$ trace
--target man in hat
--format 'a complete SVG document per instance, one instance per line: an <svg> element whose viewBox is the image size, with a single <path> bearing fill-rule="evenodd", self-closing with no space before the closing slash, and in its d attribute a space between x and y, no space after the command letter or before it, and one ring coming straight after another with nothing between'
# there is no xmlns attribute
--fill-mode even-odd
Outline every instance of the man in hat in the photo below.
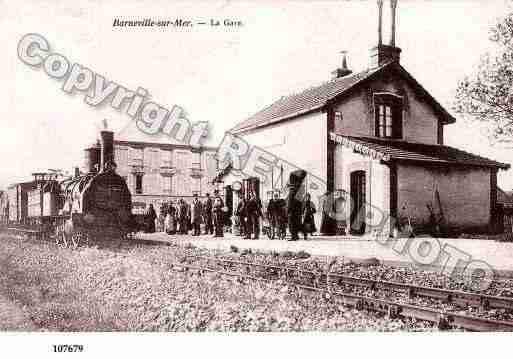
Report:
<svg viewBox="0 0 513 359"><path fill-rule="evenodd" d="M301 231L302 207L302 202L296 198L297 191L293 190L289 191L287 207L288 222L289 230L291 234L289 241L295 241L299 239L298 232Z"/></svg>
<svg viewBox="0 0 513 359"><path fill-rule="evenodd" d="M224 205L224 202L219 194L219 190L215 190L214 193L214 197L215 197L213 205L213 209L214 231L214 237L223 237L224 215L223 209Z"/></svg>
<svg viewBox="0 0 513 359"><path fill-rule="evenodd" d="M192 236L199 236L200 234L200 227L203 208L202 209L202 204L199 200L197 195L195 192L193 201L191 207L191 217L193 232Z"/></svg>
<svg viewBox="0 0 513 359"><path fill-rule="evenodd" d="M239 223L240 232L240 236L245 236L246 230L246 221L247 217L246 212L247 202L243 194L239 194L239 201L235 214L237 216Z"/></svg>
<svg viewBox="0 0 513 359"><path fill-rule="evenodd" d="M260 200L253 191L250 194L250 199L248 200L246 208L247 208L246 213L247 216L246 221L247 225L246 234L245 238L250 239L251 234L253 234L253 239L258 239L260 230L259 225L259 220L262 216L262 205Z"/></svg>
<svg viewBox="0 0 513 359"><path fill-rule="evenodd" d="M274 239L276 234L277 234L277 225L278 227L277 218L277 211L278 199L278 194L279 193L275 192L272 197L269 201L267 207L267 218L268 218L271 229L271 239Z"/></svg>
<svg viewBox="0 0 513 359"><path fill-rule="evenodd" d="M204 212L205 230L205 234L213 234L214 230L212 221L212 217L213 203L212 198L211 198L209 193L206 193L206 200L203 206Z"/></svg>

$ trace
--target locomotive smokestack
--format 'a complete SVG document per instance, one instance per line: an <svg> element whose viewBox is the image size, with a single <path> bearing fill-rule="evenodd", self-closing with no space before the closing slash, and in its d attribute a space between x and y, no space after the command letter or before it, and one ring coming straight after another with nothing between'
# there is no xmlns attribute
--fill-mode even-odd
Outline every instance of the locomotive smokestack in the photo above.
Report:
<svg viewBox="0 0 513 359"><path fill-rule="evenodd" d="M78 178L80 176L80 172L79 167L75 167L74 170L74 178Z"/></svg>
<svg viewBox="0 0 513 359"><path fill-rule="evenodd" d="M100 132L101 150L101 170L103 171L107 162L114 163L114 150L113 146L114 138L114 133L111 131L104 130Z"/></svg>

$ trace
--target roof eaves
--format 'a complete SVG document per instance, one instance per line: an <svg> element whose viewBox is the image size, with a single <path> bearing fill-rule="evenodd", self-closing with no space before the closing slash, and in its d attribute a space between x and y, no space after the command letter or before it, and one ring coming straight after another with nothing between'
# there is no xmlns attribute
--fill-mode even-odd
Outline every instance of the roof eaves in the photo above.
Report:
<svg viewBox="0 0 513 359"><path fill-rule="evenodd" d="M387 152L373 147L366 143L365 138L360 139L345 135L341 135L330 131L330 138L331 140L340 144L344 142L343 138L351 143L368 148L370 153L376 152L382 156L382 160L387 161L391 160L410 161L416 162L416 161L436 163L444 163L453 164L470 165L482 167L498 168L506 170L510 168L510 164L498 162L493 160L478 156L482 160L447 160L434 158L416 159ZM447 146L443 146L450 149L458 151L470 156L477 156L470 153Z"/></svg>
<svg viewBox="0 0 513 359"><path fill-rule="evenodd" d="M489 160L489 162L485 162L469 160L446 160L433 158L427 159L414 159L402 156L390 155L390 159L391 158L396 160L418 162L416 161L425 162L437 163L458 164L471 166L488 167L495 168L495 167L503 169L509 169L510 165L502 163Z"/></svg>

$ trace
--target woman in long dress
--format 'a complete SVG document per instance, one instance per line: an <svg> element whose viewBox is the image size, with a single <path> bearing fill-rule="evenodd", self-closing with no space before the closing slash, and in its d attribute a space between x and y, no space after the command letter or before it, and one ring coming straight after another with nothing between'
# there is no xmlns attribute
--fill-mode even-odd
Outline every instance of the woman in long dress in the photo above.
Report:
<svg viewBox="0 0 513 359"><path fill-rule="evenodd" d="M167 211L165 219L165 232L170 235L175 234L176 232L176 211L175 207L173 203L169 203L171 204L167 207Z"/></svg>
<svg viewBox="0 0 513 359"><path fill-rule="evenodd" d="M156 212L153 206L153 204L149 204L146 214L146 218L147 232L150 233L155 233L155 228L156 224L155 219L156 221L157 216Z"/></svg>

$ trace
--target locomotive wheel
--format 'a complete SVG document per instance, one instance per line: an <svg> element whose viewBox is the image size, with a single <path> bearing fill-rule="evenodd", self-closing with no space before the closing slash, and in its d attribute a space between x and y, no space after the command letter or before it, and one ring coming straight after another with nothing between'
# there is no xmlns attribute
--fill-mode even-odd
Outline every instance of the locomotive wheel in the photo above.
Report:
<svg viewBox="0 0 513 359"><path fill-rule="evenodd" d="M66 242L65 234L64 231L63 226L64 225L60 224L55 227L54 237L56 246L61 244L61 242L65 244Z"/></svg>
<svg viewBox="0 0 513 359"><path fill-rule="evenodd" d="M67 235L63 232L65 231L62 231L61 236L63 245L65 246L63 247L68 247Z"/></svg>
<svg viewBox="0 0 513 359"><path fill-rule="evenodd" d="M74 248L76 248L80 245L81 239L80 233L78 232L73 232L71 236L71 243Z"/></svg>
<svg viewBox="0 0 513 359"><path fill-rule="evenodd" d="M79 247L82 241L82 233L73 231L73 232L71 235L71 245L75 248Z"/></svg>
<svg viewBox="0 0 513 359"><path fill-rule="evenodd" d="M79 231L74 231L71 237L71 241L74 248L76 248L80 246L81 245L87 245L88 243L88 238L87 234L84 233Z"/></svg>

